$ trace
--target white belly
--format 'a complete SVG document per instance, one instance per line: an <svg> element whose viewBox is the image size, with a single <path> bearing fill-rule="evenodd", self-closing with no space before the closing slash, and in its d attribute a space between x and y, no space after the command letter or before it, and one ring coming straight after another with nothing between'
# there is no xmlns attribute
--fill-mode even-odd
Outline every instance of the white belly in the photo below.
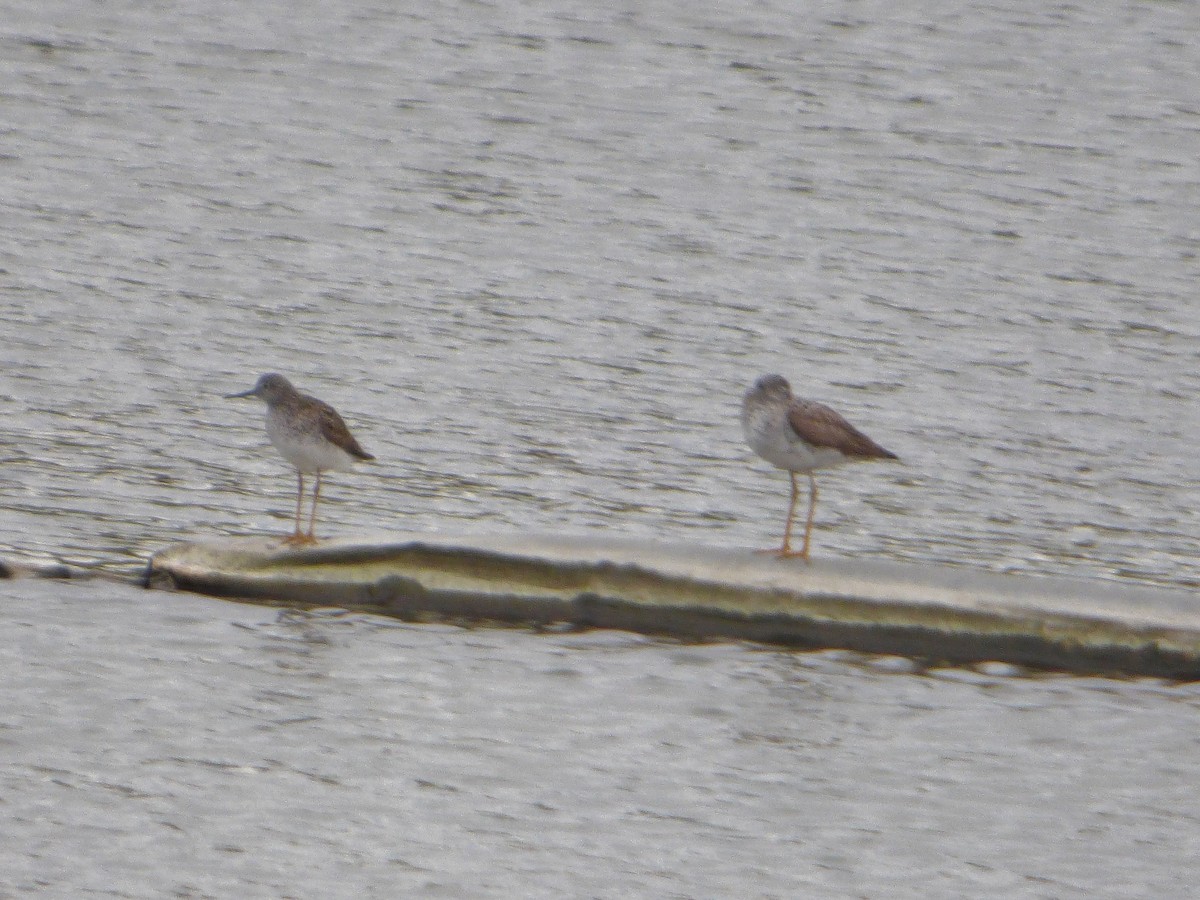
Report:
<svg viewBox="0 0 1200 900"><path fill-rule="evenodd" d="M285 418L268 411L266 422L266 431L271 442L282 456L302 474L313 474L324 471L349 471L356 459L339 447L327 441L319 434L303 429L293 429Z"/></svg>
<svg viewBox="0 0 1200 900"><path fill-rule="evenodd" d="M793 472L807 473L840 465L848 461L846 456L834 449L814 447L801 439L792 428L784 415L774 414L772 410L759 408L748 412L744 411L742 418L743 429L747 442L755 453L778 468Z"/></svg>

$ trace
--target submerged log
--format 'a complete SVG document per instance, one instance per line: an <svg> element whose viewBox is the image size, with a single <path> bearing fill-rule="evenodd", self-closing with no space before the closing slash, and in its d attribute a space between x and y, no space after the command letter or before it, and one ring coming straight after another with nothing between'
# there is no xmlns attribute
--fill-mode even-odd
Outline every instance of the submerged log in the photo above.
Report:
<svg viewBox="0 0 1200 900"><path fill-rule="evenodd" d="M733 638L804 648L836 647L955 663L997 661L1048 669L1200 679L1200 604L1192 592L1098 581L988 573L969 569L857 560L782 560L741 550L582 537L395 535L380 538L330 541L293 549L274 539L252 538L174 545L152 558L147 577L204 594L290 604L347 606L411 619L493 621L539 625L563 623L693 639Z"/></svg>
<svg viewBox="0 0 1200 900"><path fill-rule="evenodd" d="M96 573L56 561L34 560L0 559L0 579L41 578L58 580L69 579L83 579L96 577Z"/></svg>

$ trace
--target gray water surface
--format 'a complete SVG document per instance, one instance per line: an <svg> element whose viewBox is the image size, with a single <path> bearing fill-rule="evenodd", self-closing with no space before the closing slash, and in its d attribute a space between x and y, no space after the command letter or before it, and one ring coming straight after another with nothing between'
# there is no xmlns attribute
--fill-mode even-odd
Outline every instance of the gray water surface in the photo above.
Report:
<svg viewBox="0 0 1200 900"><path fill-rule="evenodd" d="M1200 388L1198 20L1186 4L977 2L946 9L911 3L550 4L118 3L8 3L0 22L0 542L6 555L51 555L124 573L173 540L286 531L295 479L265 442L259 405L220 398L274 369L336 406L378 463L327 480L323 532L595 532L751 549L778 541L787 479L748 452L735 419L741 391L759 373L783 372L801 393L829 403L904 461L823 475L815 553L1195 587L1200 498L1195 452ZM359 616L306 619L113 585L5 584L3 766L1 891L128 896L396 896L1091 896L1180 895L1194 861L1190 690L1135 683L881 673L859 662L738 647L681 648L624 636L556 637L404 627ZM301 664L314 653L340 675L322 684Z"/></svg>
<svg viewBox="0 0 1200 900"><path fill-rule="evenodd" d="M1 783L6 839L0 851L0 882L7 895L153 897L1184 897L1190 895L1200 843L1200 801L1185 787L1200 777L1194 725L1200 694L1191 687L1052 676L1036 679L948 670L917 676L901 660L860 661L846 653L793 654L732 645L682 646L611 632L559 636L410 624L330 610L299 614L156 592L144 594L42 582L0 587L7 612Z"/></svg>
<svg viewBox="0 0 1200 900"><path fill-rule="evenodd" d="M1196 23L1182 6L1109 4L1102 10L983 4L930 20L921 6L878 2L815 11L778 3L699 11L684 3L617 12L587 4L446 6L411 12L333 3L299 12L270 3L189 11L121 5L69 10L34 3L12 9L0 37L5 83L3 285L6 531L19 549L68 551L85 559L138 558L177 537L286 528L294 480L263 440L259 409L219 398L276 369L339 408L380 465L330 482L329 529L349 533L394 522L421 529L590 529L764 546L778 538L787 480L748 453L735 420L741 391L757 373L780 370L805 394L832 404L905 461L827 475L818 546L832 552L1194 585L1199 496L1194 457L1200 323L1196 310L1199 105L1195 103Z"/></svg>

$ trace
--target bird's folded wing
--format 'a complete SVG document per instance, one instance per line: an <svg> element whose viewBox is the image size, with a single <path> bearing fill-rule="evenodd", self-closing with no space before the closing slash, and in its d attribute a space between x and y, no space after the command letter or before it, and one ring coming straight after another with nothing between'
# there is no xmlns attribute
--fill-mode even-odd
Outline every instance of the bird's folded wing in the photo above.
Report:
<svg viewBox="0 0 1200 900"><path fill-rule="evenodd" d="M358 459L367 460L375 459L372 455L363 450L349 430L341 416L331 407L326 404L321 403L319 413L319 422L321 433L324 438Z"/></svg>
<svg viewBox="0 0 1200 900"><path fill-rule="evenodd" d="M896 458L894 454L877 444L853 426L837 412L822 404L810 401L797 401L789 411L788 418L789 423L799 437L815 447L833 449L850 458Z"/></svg>

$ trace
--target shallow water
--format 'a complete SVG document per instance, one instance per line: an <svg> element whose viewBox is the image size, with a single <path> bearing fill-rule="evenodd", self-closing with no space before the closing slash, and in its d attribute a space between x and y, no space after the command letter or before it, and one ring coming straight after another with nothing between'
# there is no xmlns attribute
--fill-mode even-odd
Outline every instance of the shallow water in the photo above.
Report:
<svg viewBox="0 0 1200 900"><path fill-rule="evenodd" d="M745 449L735 417L741 392L754 375L779 370L904 459L823 475L815 552L1196 587L1197 267L1198 22L1184 5L975 3L932 18L922 5L655 4L619 10L578 3L287 7L270 1L191 8L10 4L0 30L1 159L0 531L6 554L47 554L127 572L172 540L287 529L294 480L266 444L258 405L220 398L274 369L338 407L378 463L328 480L324 533L404 530L604 532L751 548L779 539L787 480ZM238 883L320 897L394 877L429 894L795 895L795 884L837 895L915 894L933 870L941 895L1121 896L1122 876L1175 893L1190 807L1173 792L1193 761L1174 735L1193 702L1185 690L1069 679L1001 680L999 688L736 647L685 649L650 642L411 628L351 616L304 625L364 668L328 696L305 693L265 647L307 647L275 613L99 585L58 587L6 584L8 679L23 705L6 718L11 787L28 800L3 876L19 891L74 854L87 861L53 882L63 894L102 884L115 856L103 817L119 817L125 894L226 894ZM315 777L385 755L376 730L421 737L433 774L411 765L379 792L366 769L346 792ZM294 750L273 790L250 773L280 735L251 723L298 718ZM63 788L28 767L48 747L73 759ZM380 687L425 685L390 709L395 732L374 724ZM210 838L208 865L180 871L181 848L190 829ZM392 858L364 836L400 829L424 842ZM162 807L89 782L142 785L161 776ZM247 701L243 679L265 667L289 686ZM258 741L224 770L226 728L251 731ZM479 778L506 753L509 782L466 788L447 773ZM544 656L579 677L530 676L524 664ZM262 811L245 812L246 779L261 786ZM959 787L939 789L929 761L937 759ZM461 705L455 714L423 719L413 708ZM816 720L817 744L787 744ZM867 744L871 757L821 752ZM163 700L126 705L133 688ZM619 762L584 752L597 739Z"/></svg>
<svg viewBox="0 0 1200 900"><path fill-rule="evenodd" d="M882 3L812 14L779 3L697 13L685 5L619 12L566 3L536 11L484 4L411 13L337 5L307 15L108 7L64 16L35 3L16 9L3 34L6 95L4 284L5 528L20 549L65 550L86 559L137 558L179 536L285 528L294 483L262 438L260 408L219 398L273 368L340 408L379 465L331 481L326 528L344 533L394 522L422 529L591 529L758 546L777 538L787 481L744 448L735 416L742 389L761 371L785 372L801 392L830 402L905 461L826 475L818 545L826 551L1195 585L1197 324L1194 144L1200 124L1192 90L1192 18L1170 5L1080 10L984 5L935 22Z"/></svg>
<svg viewBox="0 0 1200 900"><path fill-rule="evenodd" d="M47 896L452 897L670 896L1059 897L1186 896L1190 891L1200 803L1184 786L1200 775L1192 731L1200 699L1196 687L1060 677L1022 678L955 670L914 674L902 659L863 660L846 653L793 654L728 644L685 646L605 631L579 635L413 625L333 611L299 614L180 595L40 582L0 588L8 613L5 655L3 885L14 894Z"/></svg>

